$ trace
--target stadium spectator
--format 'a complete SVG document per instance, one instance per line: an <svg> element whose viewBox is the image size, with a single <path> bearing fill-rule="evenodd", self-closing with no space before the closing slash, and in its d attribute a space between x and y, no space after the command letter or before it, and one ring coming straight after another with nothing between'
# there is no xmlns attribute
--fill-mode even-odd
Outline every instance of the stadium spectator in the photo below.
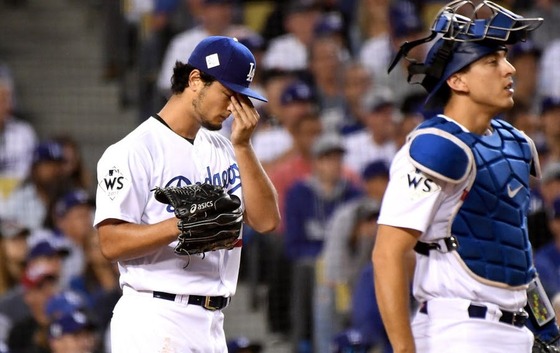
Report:
<svg viewBox="0 0 560 353"><path fill-rule="evenodd" d="M395 137L395 121L397 106L391 97L375 96L376 95L367 98L366 106L365 129L345 136L345 145L348 151L345 155L345 165L358 174L363 170L368 163L377 160L384 160L388 163L390 163L397 150L396 149L397 145Z"/></svg>
<svg viewBox="0 0 560 353"><path fill-rule="evenodd" d="M316 112L316 96L311 86L304 82L299 80L291 83L285 87L280 97L281 106L279 114L277 117L279 124L266 129L260 129L254 133L252 142L254 146L256 155L266 170L293 153L293 134L296 133L295 128L297 122L304 116Z"/></svg>
<svg viewBox="0 0 560 353"><path fill-rule="evenodd" d="M344 66L343 81L343 118L338 128L338 132L343 135L347 135L364 129L366 124L364 124L366 112L364 108L366 97L371 96L374 83L372 77L365 66L358 61L351 60Z"/></svg>
<svg viewBox="0 0 560 353"><path fill-rule="evenodd" d="M307 352L312 345L313 319L313 307L312 300L315 283L315 267L316 261L322 249L329 222L335 209L346 202L361 195L361 190L351 182L343 176L343 155L346 151L341 137L331 133L325 133L317 138L312 147L313 160L312 173L308 178L296 182L287 190L284 211L285 219L284 247L286 255L292 262L293 267L291 308L292 314L292 341L294 352Z"/></svg>
<svg viewBox="0 0 560 353"><path fill-rule="evenodd" d="M56 199L68 185L64 175L63 166L64 158L61 145L51 140L41 142L35 147L30 175L19 187L14 190L10 197L3 202L0 201L0 218L12 219L32 230L43 227L48 220L48 214L49 210L53 205Z"/></svg>
<svg viewBox="0 0 560 353"><path fill-rule="evenodd" d="M560 194L553 202L553 204L548 216L548 225L553 237L548 243L535 252L534 258L535 266L539 274L539 277L550 299L560 292Z"/></svg>
<svg viewBox="0 0 560 353"><path fill-rule="evenodd" d="M395 128L395 140L397 147L401 147L404 144L409 133L415 129L417 125L424 120L424 115L423 106L427 95L424 93L412 93L405 96L399 108L399 115L396 119Z"/></svg>
<svg viewBox="0 0 560 353"><path fill-rule="evenodd" d="M48 329L48 343L52 353L102 353L100 345L100 336L96 324L90 319L86 313L77 310L69 314L64 315L49 322Z"/></svg>
<svg viewBox="0 0 560 353"><path fill-rule="evenodd" d="M113 309L122 293L118 281L118 269L116 264L109 261L102 255L99 245L99 238L96 230L92 229L86 238L84 246L85 254L85 266L82 274L72 278L70 282L70 288L74 291L81 294L87 302L87 306L95 309L95 314L100 332L108 332L109 325Z"/></svg>
<svg viewBox="0 0 560 353"><path fill-rule="evenodd" d="M347 62L348 58L345 54L344 48L327 37L323 37L314 40L311 44L309 50L309 72L310 72L314 90L317 95L317 99L324 128L329 131L337 133L344 119L344 101L343 86L342 84L344 71L339 69Z"/></svg>
<svg viewBox="0 0 560 353"><path fill-rule="evenodd" d="M535 112L538 108L539 100L537 96L537 79L539 75L539 64L541 53L541 49L537 48L533 40L526 40L528 41L519 42L513 45L508 53L509 62L516 68L516 74L514 78L515 86L514 96L515 104L523 104L529 106Z"/></svg>
<svg viewBox="0 0 560 353"><path fill-rule="evenodd" d="M557 97L549 96L543 98L541 105L540 121L541 121L545 144L542 148L542 152L543 167L552 162L560 162L560 96Z"/></svg>
<svg viewBox="0 0 560 353"><path fill-rule="evenodd" d="M22 280L23 288L23 299L29 311L27 315L13 322L8 334L7 344L10 351L15 352L36 353L49 352L47 332L48 326L48 318L46 314L46 304L50 298L60 291L59 279L60 277L60 269L55 262L40 261L33 261L27 268Z"/></svg>
<svg viewBox="0 0 560 353"><path fill-rule="evenodd" d="M66 179L70 185L69 188L77 188L86 190L90 190L92 186L92 177L84 162L80 143L72 136L68 134L62 134L54 137L52 140L61 145L63 156L63 171Z"/></svg>
<svg viewBox="0 0 560 353"><path fill-rule="evenodd" d="M8 291L16 287L20 280L25 266L25 259L28 249L27 242L27 238L29 234L29 230L23 226L14 221L8 220L0 220L0 296L4 295Z"/></svg>
<svg viewBox="0 0 560 353"><path fill-rule="evenodd" d="M56 287L60 288L60 277L62 270L62 262L64 257L68 255L69 250L58 244L54 240L53 234L46 230L34 230L30 234L27 240L29 245L24 264L25 268L18 284L0 297L0 316L3 318L0 322L0 333L7 333L12 326L28 317L33 308L26 300L27 289L35 287L33 281L41 279L42 271L49 271L51 282L56 282ZM31 280L28 284L27 280Z"/></svg>
<svg viewBox="0 0 560 353"><path fill-rule="evenodd" d="M316 25L320 18L321 12L319 7L315 0L291 0L285 4L284 12L283 26L286 33L274 38L270 39L268 48L263 58L263 65L265 69L277 69L289 71L305 71L308 67L308 50L314 39L314 30Z"/></svg>
<svg viewBox="0 0 560 353"><path fill-rule="evenodd" d="M376 221L379 210L379 206L388 182L389 174L388 164L384 161L374 161L367 165L361 174L365 194L361 197L343 204L335 210L332 216L318 264L314 301L315 325L314 343L319 351L327 351L329 343L333 335L343 329L345 325L349 320L350 298L359 270L370 262L376 228Z"/></svg>
<svg viewBox="0 0 560 353"><path fill-rule="evenodd" d="M69 285L70 279L83 274L86 263L85 249L87 238L92 235L93 227L94 199L87 191L80 189L75 189L64 194L56 200L52 213L54 227L54 231L59 240L65 244L71 250L71 254L65 260L62 275L62 282L65 287Z"/></svg>
<svg viewBox="0 0 560 353"><path fill-rule="evenodd" d="M34 127L29 123L15 116L14 93L14 83L10 72L7 66L0 64L0 200L8 198L13 190L29 175L33 158L33 151L37 142L37 137Z"/></svg>
<svg viewBox="0 0 560 353"><path fill-rule="evenodd" d="M408 74L406 68L406 60L403 60L388 76L387 69L391 63L392 57L402 42L415 40L421 38L424 31L424 26L422 20L419 16L417 7L413 2L402 0L389 2L376 0L370 0L368 5L375 9L379 7L379 11L385 11L384 15L374 15L381 16L387 23L387 28L378 35L370 37L362 44L359 54L359 59L370 71L373 76L375 88L379 91L389 91L398 105L406 95L413 92L423 92L419 85L408 85L406 78ZM413 58L423 58L423 47L419 46L408 54ZM373 16L373 9L369 14Z"/></svg>

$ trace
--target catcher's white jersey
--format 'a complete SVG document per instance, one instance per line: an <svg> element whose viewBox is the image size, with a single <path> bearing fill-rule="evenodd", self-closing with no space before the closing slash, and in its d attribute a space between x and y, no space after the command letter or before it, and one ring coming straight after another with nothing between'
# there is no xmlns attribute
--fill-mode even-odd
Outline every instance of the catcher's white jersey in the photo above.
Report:
<svg viewBox="0 0 560 353"><path fill-rule="evenodd" d="M439 180L416 169L411 162L408 153L408 143L396 155L391 166L390 181L383 200L378 223L397 227L414 229L422 232L420 240L428 243L448 236L452 218L460 205L460 200L475 174L473 169L464 182L453 184ZM515 290L486 285L473 278L460 262L456 251L445 253L431 251L430 256L416 255L416 266L413 284L414 296L420 303L435 298L460 298L479 303L493 303L506 310L515 311L523 307L526 301L526 289Z"/></svg>
<svg viewBox="0 0 560 353"><path fill-rule="evenodd" d="M192 143L178 135L160 121L151 117L120 141L108 148L99 161L97 168L98 181L94 225L111 218L138 224L153 224L175 216L172 212L166 211L167 206L154 199L152 189L156 187L177 186L208 182L214 184L225 185L226 189L242 199L240 177L231 142L219 133L201 129ZM241 248L206 252L205 257L194 255L189 258L173 254L176 241L167 246L140 258L119 262L120 278L121 287L128 286L138 291L160 291L177 294L223 296L231 296L235 293L239 268Z"/></svg>

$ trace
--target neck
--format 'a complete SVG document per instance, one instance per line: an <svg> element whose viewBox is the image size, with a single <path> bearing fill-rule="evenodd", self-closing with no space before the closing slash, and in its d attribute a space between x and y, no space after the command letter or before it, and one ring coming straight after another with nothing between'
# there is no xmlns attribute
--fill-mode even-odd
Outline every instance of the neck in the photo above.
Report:
<svg viewBox="0 0 560 353"><path fill-rule="evenodd" d="M469 131L476 134L481 135L485 133L489 129L491 120L500 112L495 109L486 109L478 105L473 104L468 101L459 99L451 100L444 109L444 114L457 122L463 126Z"/></svg>
<svg viewBox="0 0 560 353"><path fill-rule="evenodd" d="M194 139L200 127L194 115L194 111L191 105L185 103L183 100L188 100L186 91L181 94L172 96L158 114L168 125L175 133L185 138Z"/></svg>

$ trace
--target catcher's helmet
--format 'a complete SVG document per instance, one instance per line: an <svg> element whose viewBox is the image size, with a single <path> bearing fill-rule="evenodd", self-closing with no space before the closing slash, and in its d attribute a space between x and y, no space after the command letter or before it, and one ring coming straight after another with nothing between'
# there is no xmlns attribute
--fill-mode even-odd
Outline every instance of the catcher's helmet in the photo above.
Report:
<svg viewBox="0 0 560 353"><path fill-rule="evenodd" d="M470 0L457 0L449 3L440 10L432 25L430 36L411 42L406 42L401 45L400 50L389 67L389 73L401 58L405 57L410 63L408 70L408 82L421 84L429 94L425 103L431 107L438 107L445 103L450 89L445 83L450 76L477 60L487 55L500 50L506 50L506 45L525 40L528 32L537 28L542 24L543 18L524 18L490 1L485 0L476 5ZM406 57L407 53L416 46L427 43L436 40L427 55L424 63L419 63Z"/></svg>

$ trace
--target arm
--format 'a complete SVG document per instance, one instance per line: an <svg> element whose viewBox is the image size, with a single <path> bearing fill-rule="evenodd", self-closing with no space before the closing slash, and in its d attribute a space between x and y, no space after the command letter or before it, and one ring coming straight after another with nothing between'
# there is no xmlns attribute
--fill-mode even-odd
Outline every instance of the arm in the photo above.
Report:
<svg viewBox="0 0 560 353"><path fill-rule="evenodd" d="M231 138L240 172L241 182L243 186L243 197L245 204L245 222L256 231L262 233L273 231L279 224L280 220L280 215L278 207L277 194L275 189L256 156L250 141L253 132L257 125L259 118L259 114L252 105L248 98L234 95L231 99L232 108L234 119L232 130Z"/></svg>
<svg viewBox="0 0 560 353"><path fill-rule="evenodd" d="M111 261L127 260L139 257L165 246L177 239L178 234L177 221L175 217L152 225L142 225L130 223L115 219L109 219L105 220L98 225L98 231L101 251L106 258Z"/></svg>
<svg viewBox="0 0 560 353"><path fill-rule="evenodd" d="M409 299L409 286L411 282L412 276L410 255L421 233L416 230L380 225L378 231L375 245L372 255L374 271L374 279L376 296L382 319L395 353L415 353L415 347L410 324Z"/></svg>

